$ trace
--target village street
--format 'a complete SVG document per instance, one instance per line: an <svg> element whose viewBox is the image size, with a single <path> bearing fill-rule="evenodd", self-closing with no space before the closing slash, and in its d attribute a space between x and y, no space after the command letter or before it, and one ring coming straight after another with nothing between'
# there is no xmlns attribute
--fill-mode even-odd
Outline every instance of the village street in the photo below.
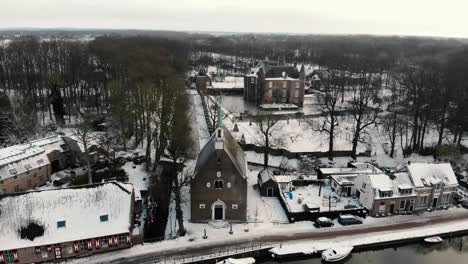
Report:
<svg viewBox="0 0 468 264"><path fill-rule="evenodd" d="M464 229L459 226L468 226L468 210L462 209L452 209L448 210L426 213L421 216L396 216L384 218L371 218L363 225L318 229L312 228L299 228L291 224L290 228L272 230L270 234L257 235L253 229L250 233L217 239L199 240L190 243L187 239L179 239L157 243L133 246L133 248L116 252L96 255L91 258L77 259L72 262L77 263L134 263L177 262L189 262L193 259L200 259L205 255L204 259L222 257L222 252L234 254L236 250L244 250L250 247L259 249L273 247L292 242L312 241L316 242L333 240L338 243L358 237L363 241L370 237L379 237L385 234L393 234L397 237L399 233L407 233L417 238L413 233L417 232L420 237L430 236L434 233L454 232L453 226L458 232Z"/></svg>

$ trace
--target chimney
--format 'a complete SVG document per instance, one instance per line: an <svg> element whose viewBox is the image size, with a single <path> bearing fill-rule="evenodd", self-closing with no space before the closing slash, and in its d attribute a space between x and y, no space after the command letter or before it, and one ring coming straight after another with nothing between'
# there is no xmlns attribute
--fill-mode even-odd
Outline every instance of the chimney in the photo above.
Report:
<svg viewBox="0 0 468 264"><path fill-rule="evenodd" d="M285 80L287 77L287 76L285 72L283 70L282 75L282 76Z"/></svg>

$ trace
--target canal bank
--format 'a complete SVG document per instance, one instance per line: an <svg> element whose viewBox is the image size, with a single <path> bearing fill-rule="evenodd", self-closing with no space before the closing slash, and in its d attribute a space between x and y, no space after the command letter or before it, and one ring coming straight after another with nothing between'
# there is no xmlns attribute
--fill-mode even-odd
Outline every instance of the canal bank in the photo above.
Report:
<svg viewBox="0 0 468 264"><path fill-rule="evenodd" d="M461 263L466 263L468 258L468 236L454 237L446 239L442 243L434 245L429 245L419 241L402 243L392 246L393 245L369 248L365 250L359 250L355 251L342 263L351 264L392 264L399 263L418 264ZM286 260L281 260L280 263L299 264L314 264L323 263L320 258L320 254L311 256L294 258ZM278 259L264 258L262 259L258 258L256 263L267 264L279 263Z"/></svg>

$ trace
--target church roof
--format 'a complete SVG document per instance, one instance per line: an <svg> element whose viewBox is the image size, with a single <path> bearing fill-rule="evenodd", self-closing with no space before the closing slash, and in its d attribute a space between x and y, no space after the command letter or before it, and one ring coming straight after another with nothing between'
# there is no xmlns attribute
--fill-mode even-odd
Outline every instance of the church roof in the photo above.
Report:
<svg viewBox="0 0 468 264"><path fill-rule="evenodd" d="M247 177L247 165L245 155L242 149L234 138L225 127L217 129L222 129L223 145L223 149L234 165L240 174L245 178ZM215 158L215 154L216 150L215 147L216 135L217 133L215 132L200 152L198 156L196 165L195 170L198 171L211 159Z"/></svg>

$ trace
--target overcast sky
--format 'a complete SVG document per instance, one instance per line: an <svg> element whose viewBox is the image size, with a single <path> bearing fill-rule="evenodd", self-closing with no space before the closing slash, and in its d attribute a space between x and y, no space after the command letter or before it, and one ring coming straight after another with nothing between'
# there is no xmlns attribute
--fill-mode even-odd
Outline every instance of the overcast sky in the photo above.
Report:
<svg viewBox="0 0 468 264"><path fill-rule="evenodd" d="M1 0L0 28L26 27L47 28L69 27L80 28L119 28L169 30L249 32L324 33L332 34L336 33L353 34L365 33L374 34L422 35L456 37L468 37L468 0L315 0Z"/></svg>

